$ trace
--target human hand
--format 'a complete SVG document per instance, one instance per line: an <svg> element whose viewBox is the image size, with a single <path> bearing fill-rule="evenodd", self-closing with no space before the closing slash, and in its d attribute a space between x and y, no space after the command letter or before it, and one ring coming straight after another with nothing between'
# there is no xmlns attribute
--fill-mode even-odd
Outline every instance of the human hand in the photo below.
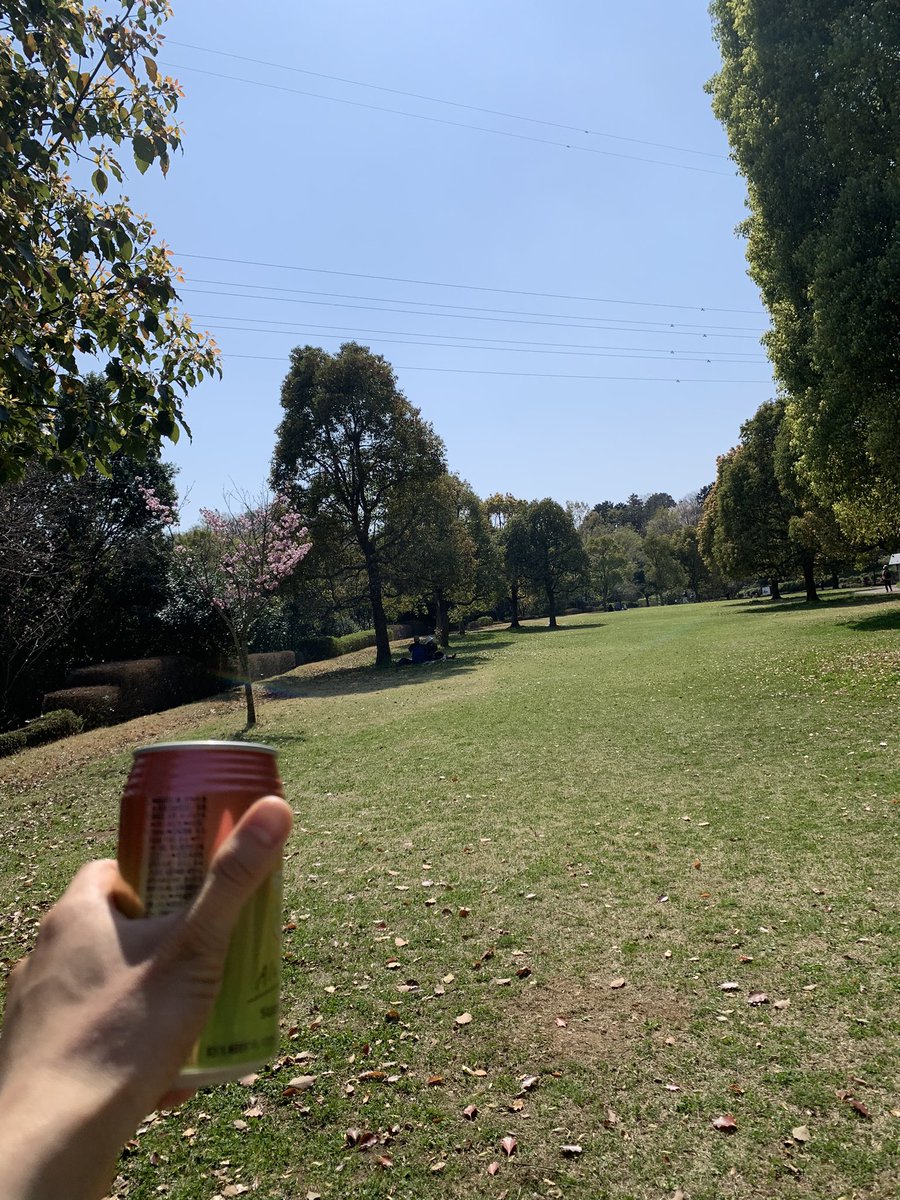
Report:
<svg viewBox="0 0 900 1200"><path fill-rule="evenodd" d="M201 893L187 910L162 917L134 920L141 905L111 860L93 862L81 869L63 896L42 921L35 951L12 971L0 1046L0 1155L3 1200L92 1200L103 1195L119 1151L143 1117L164 1099L184 1098L191 1093L166 1094L197 1039L218 991L232 931L244 903L279 864L292 821L291 808L281 799L268 797L253 804L215 855Z"/></svg>

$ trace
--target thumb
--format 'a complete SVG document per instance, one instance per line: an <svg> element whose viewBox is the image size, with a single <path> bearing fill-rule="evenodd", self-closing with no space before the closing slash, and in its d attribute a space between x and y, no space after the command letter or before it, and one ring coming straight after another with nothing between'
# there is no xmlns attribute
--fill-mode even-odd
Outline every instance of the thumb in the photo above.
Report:
<svg viewBox="0 0 900 1200"><path fill-rule="evenodd" d="M186 916L184 930L188 940L199 950L225 957L233 929L242 908L256 890L280 865L283 848L291 830L293 815L285 800L270 796L256 801L240 820L230 836L217 851L211 863L204 885Z"/></svg>

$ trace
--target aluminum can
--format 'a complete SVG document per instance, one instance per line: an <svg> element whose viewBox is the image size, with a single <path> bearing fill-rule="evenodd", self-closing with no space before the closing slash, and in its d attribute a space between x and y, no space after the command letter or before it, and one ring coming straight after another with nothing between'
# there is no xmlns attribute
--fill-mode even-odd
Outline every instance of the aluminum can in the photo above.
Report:
<svg viewBox="0 0 900 1200"><path fill-rule="evenodd" d="M141 899L146 917L164 915L189 905L201 889L212 856L250 805L264 795L284 796L273 748L244 742L200 741L152 745L137 749L121 802L118 850L119 871ZM178 1078L177 1085L195 1088L239 1078L263 1063L278 1047L282 916L281 906L282 882L280 869L246 902L233 934L220 991L205 1028Z"/></svg>

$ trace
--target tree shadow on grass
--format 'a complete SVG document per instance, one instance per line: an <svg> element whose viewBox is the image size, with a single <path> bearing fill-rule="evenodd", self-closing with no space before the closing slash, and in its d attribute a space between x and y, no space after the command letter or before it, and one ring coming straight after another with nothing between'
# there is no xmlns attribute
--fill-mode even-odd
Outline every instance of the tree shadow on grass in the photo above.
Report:
<svg viewBox="0 0 900 1200"><path fill-rule="evenodd" d="M875 632L900 630L900 603L891 608L869 617L854 621L847 621L840 623L851 630L862 632Z"/></svg>
<svg viewBox="0 0 900 1200"><path fill-rule="evenodd" d="M549 625L543 623L539 625L524 624L515 629L508 630L514 635L523 634L556 633L556 632L585 630L605 627L608 623L604 621L594 621L590 622L581 622L572 624L558 623L555 628L550 628Z"/></svg>
<svg viewBox="0 0 900 1200"><path fill-rule="evenodd" d="M890 594L881 596L872 594L862 595L851 592L844 595L832 595L821 597L819 601L810 603L804 599L775 601L768 599L763 599L745 602L737 602L733 605L736 610L748 615L767 615L775 613L822 611L833 609L848 609L893 603L900 598ZM884 628L894 628L892 624Z"/></svg>

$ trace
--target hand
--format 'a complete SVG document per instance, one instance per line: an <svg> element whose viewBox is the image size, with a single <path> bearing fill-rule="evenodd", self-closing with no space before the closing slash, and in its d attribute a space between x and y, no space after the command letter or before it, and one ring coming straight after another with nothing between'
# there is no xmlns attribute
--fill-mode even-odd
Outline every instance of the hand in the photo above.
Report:
<svg viewBox="0 0 900 1200"><path fill-rule="evenodd" d="M42 922L35 951L12 971L0 1047L0 1154L3 1200L92 1200L103 1195L120 1150L143 1117L164 1099L184 1098L191 1093L167 1093L201 1031L217 993L234 924L246 900L278 865L291 827L292 813L285 801L270 796L253 804L215 855L202 891L188 910L163 917L133 920L141 905L110 859L87 864Z"/></svg>

